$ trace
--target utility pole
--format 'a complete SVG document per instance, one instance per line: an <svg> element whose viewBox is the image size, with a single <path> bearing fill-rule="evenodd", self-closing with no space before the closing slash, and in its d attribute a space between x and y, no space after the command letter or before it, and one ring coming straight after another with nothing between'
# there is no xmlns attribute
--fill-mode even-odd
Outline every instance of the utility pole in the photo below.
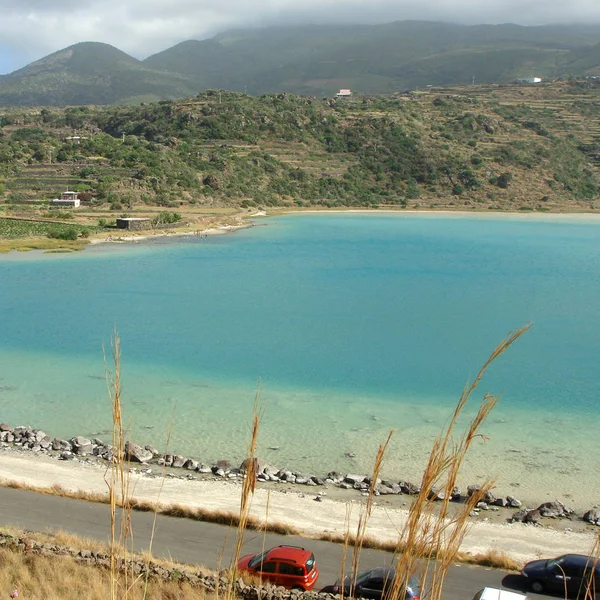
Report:
<svg viewBox="0 0 600 600"><path fill-rule="evenodd" d="M475 83L475 76L473 76L472 79L472 84L474 87Z"/></svg>

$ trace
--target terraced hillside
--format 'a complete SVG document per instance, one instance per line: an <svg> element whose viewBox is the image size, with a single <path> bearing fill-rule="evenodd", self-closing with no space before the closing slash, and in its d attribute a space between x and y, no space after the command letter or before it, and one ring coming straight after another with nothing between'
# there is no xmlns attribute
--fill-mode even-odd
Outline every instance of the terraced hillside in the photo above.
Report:
<svg viewBox="0 0 600 600"><path fill-rule="evenodd" d="M335 101L279 94L259 97L213 90L178 103L169 101L131 107L8 110L0 114L0 170L2 197L6 210L29 203L42 205L66 189L79 191L91 210L136 211L136 207L371 206L409 208L492 210L596 210L600 189L600 87L596 80L565 80L550 84L472 86L461 88L429 88L420 92L382 96L361 96Z"/></svg>

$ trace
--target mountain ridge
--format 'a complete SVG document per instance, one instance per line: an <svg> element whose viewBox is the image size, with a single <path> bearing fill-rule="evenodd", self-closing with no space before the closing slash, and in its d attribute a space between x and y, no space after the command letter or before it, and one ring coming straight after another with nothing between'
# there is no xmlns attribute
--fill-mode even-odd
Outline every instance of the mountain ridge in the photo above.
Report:
<svg viewBox="0 0 600 600"><path fill-rule="evenodd" d="M473 79L482 83L500 83L534 75L546 79L600 74L600 25L526 26L511 24L470 26L424 21L397 21L381 25L311 25L271 27L260 29L232 29L205 40L186 40L142 60L133 57L113 46L100 42L82 42L57 51L9 74L0 76L0 105L62 105L130 103L175 99L194 95L207 89L224 89L257 95L282 92L314 96L330 96L343 86L365 94L387 93L432 85L469 84Z"/></svg>

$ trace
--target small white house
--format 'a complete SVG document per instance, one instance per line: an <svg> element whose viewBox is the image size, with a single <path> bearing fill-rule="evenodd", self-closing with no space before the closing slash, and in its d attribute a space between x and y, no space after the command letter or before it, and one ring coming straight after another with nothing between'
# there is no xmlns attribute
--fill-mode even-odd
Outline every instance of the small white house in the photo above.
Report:
<svg viewBox="0 0 600 600"><path fill-rule="evenodd" d="M62 193L60 197L52 200L52 206L72 207L73 208L80 207L81 203L77 192L66 191Z"/></svg>
<svg viewBox="0 0 600 600"><path fill-rule="evenodd" d="M340 98L343 97L351 97L352 95L352 93L350 89L340 89L340 90L336 95L336 97Z"/></svg>

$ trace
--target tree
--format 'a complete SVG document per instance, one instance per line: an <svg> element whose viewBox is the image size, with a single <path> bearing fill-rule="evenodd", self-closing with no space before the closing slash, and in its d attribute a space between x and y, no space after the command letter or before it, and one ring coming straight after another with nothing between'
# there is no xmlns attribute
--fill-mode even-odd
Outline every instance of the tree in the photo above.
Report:
<svg viewBox="0 0 600 600"><path fill-rule="evenodd" d="M497 186L504 189L508 188L513 177L511 173L509 172L504 172L498 176L496 183Z"/></svg>

